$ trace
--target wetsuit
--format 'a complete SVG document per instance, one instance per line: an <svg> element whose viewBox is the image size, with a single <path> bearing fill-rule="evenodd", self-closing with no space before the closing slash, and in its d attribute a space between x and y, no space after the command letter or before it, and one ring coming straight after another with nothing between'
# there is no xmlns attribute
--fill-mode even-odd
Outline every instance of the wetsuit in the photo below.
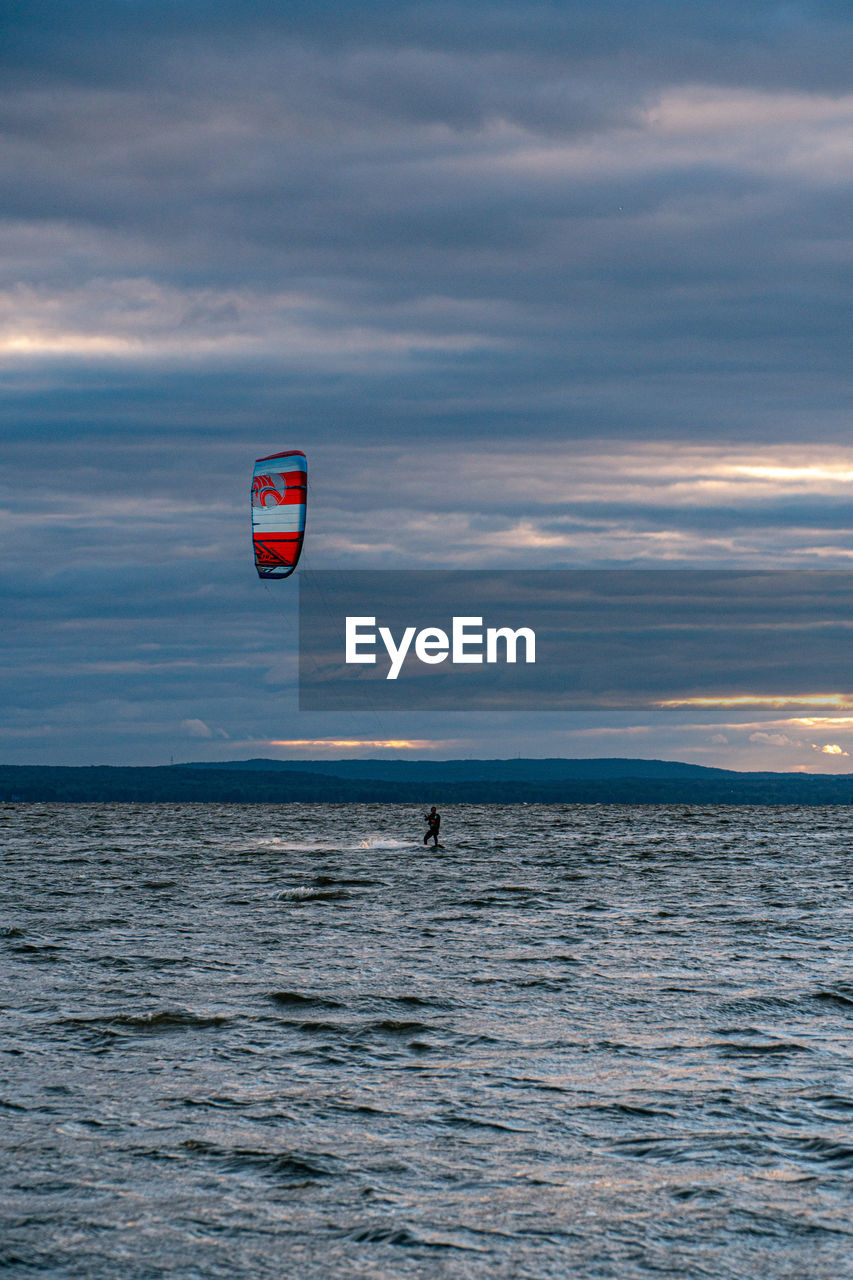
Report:
<svg viewBox="0 0 853 1280"><path fill-rule="evenodd" d="M434 841L434 845L438 844L439 831L441 820L439 813L433 811L429 814L425 814L425 820L428 824L427 832L425 833L423 843L427 844L431 836Z"/></svg>

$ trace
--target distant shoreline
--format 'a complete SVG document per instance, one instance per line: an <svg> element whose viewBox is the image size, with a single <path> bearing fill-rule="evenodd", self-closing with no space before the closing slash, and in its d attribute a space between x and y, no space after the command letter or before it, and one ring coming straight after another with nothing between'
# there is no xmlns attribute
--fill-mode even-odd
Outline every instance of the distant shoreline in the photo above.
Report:
<svg viewBox="0 0 853 1280"><path fill-rule="evenodd" d="M468 804L849 805L853 802L853 775L738 772L674 762L618 759L585 760L551 759L420 761L349 760L331 761L289 761L261 760L155 766L0 766L0 803L223 803L246 804L334 803Z"/></svg>

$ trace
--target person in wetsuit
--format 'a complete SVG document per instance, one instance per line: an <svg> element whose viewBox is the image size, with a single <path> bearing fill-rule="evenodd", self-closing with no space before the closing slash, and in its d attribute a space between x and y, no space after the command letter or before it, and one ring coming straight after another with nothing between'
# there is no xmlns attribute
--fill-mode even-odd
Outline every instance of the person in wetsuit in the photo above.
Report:
<svg viewBox="0 0 853 1280"><path fill-rule="evenodd" d="M432 836L435 848L439 842L439 834L441 819L434 806L432 806L429 813L424 815L425 820L428 825L423 842L426 845Z"/></svg>

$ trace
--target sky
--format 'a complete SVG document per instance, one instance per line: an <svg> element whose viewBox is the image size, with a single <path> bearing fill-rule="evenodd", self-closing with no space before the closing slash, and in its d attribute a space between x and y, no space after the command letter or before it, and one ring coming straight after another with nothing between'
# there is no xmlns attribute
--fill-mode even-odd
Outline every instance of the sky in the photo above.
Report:
<svg viewBox="0 0 853 1280"><path fill-rule="evenodd" d="M9 0L0 19L0 496L2 627L0 658L0 763L145 764L268 756L647 756L737 768L853 772L853 686L826 688L818 662L799 699L627 711L299 713L296 692L297 585L259 582L251 562L247 501L254 458L291 447L307 452L311 487L304 569L851 568L850 288L853 259L853 17L847 4L658 0L576 0L572 3L325 3Z"/></svg>

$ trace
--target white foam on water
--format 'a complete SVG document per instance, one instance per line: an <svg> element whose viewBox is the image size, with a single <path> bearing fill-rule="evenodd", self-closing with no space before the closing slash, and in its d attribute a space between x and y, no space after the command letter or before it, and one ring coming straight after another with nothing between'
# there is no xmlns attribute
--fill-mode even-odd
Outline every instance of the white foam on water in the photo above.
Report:
<svg viewBox="0 0 853 1280"><path fill-rule="evenodd" d="M331 838L320 840L288 840L272 837L255 842L259 845L287 852L318 852L339 851L346 847Z"/></svg>
<svg viewBox="0 0 853 1280"><path fill-rule="evenodd" d="M350 897L349 891L342 887L330 886L299 886L279 891L275 896L277 900L295 902L320 900L318 901L333 901Z"/></svg>
<svg viewBox="0 0 853 1280"><path fill-rule="evenodd" d="M362 849L401 849L410 847L410 841L396 838L386 837L369 837L362 840L359 847Z"/></svg>

